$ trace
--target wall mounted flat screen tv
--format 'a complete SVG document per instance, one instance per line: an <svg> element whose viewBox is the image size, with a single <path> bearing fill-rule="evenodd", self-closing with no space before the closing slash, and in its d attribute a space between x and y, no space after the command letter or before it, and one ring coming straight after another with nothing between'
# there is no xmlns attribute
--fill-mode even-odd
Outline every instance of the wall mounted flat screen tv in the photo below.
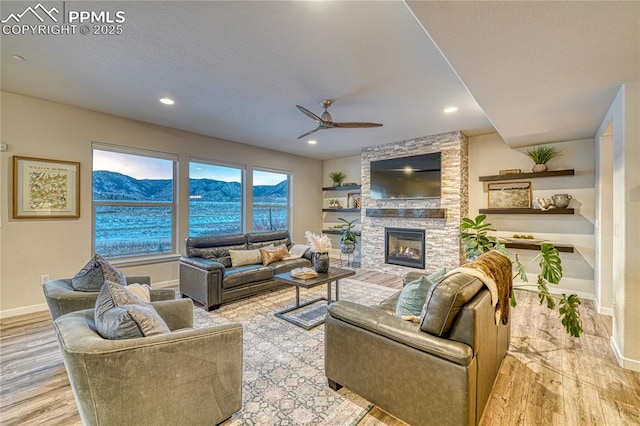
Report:
<svg viewBox="0 0 640 426"><path fill-rule="evenodd" d="M371 199L399 199L441 197L441 152L420 155L375 161L371 161L371 182L370 187Z"/></svg>

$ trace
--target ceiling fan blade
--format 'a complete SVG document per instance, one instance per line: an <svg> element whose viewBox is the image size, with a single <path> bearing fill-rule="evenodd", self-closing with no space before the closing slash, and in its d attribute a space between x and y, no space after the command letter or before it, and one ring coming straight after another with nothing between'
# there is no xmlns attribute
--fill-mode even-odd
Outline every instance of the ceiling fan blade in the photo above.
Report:
<svg viewBox="0 0 640 426"><path fill-rule="evenodd" d="M379 127L384 125L380 123L360 122L334 122L330 124L332 127L341 128L364 128Z"/></svg>
<svg viewBox="0 0 640 426"><path fill-rule="evenodd" d="M310 131L299 136L297 139L300 139L313 133L327 127L323 127L319 126L314 129Z"/></svg>
<svg viewBox="0 0 640 426"><path fill-rule="evenodd" d="M323 123L323 120L318 116L312 112L305 108L299 105L296 105L297 108L306 115L316 121L320 123Z"/></svg>

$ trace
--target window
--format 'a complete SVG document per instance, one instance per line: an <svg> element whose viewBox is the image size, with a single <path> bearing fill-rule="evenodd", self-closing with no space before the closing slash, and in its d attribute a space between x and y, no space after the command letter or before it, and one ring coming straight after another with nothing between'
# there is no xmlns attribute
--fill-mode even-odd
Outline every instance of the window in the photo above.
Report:
<svg viewBox="0 0 640 426"><path fill-rule="evenodd" d="M167 154L122 148L117 151L113 148L93 144L93 183L94 243L95 251L105 257L116 258L174 253L175 215L175 165L177 157Z"/></svg>
<svg viewBox="0 0 640 426"><path fill-rule="evenodd" d="M189 171L189 236L194 237L221 234L235 234L243 232L243 169L235 167L224 166L191 161Z"/></svg>
<svg viewBox="0 0 640 426"><path fill-rule="evenodd" d="M289 230L289 197L290 175L283 173L255 170L253 173L253 231Z"/></svg>

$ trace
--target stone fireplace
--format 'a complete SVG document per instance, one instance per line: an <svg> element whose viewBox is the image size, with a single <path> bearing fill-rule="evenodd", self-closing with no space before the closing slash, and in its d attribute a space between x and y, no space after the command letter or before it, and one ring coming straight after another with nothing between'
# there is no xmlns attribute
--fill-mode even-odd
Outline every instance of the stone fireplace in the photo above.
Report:
<svg viewBox="0 0 640 426"><path fill-rule="evenodd" d="M425 269L425 229L385 228L385 263L420 269Z"/></svg>
<svg viewBox="0 0 640 426"><path fill-rule="evenodd" d="M403 275L418 268L430 272L443 267L453 268L459 266L462 258L458 235L461 218L468 215L468 139L460 132L452 132L382 145L363 148L361 152L361 173L362 181L361 204L361 256L363 268L376 271ZM372 200L370 196L370 161L432 153L441 152L441 198ZM408 265L397 262L387 263L388 253L386 230L392 228L424 231L424 247L423 251L424 263Z"/></svg>

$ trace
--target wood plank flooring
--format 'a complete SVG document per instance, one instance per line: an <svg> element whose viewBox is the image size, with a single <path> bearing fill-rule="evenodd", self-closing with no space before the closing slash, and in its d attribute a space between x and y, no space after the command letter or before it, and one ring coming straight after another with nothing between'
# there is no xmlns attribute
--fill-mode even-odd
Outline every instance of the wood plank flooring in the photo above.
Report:
<svg viewBox="0 0 640 426"><path fill-rule="evenodd" d="M580 339L570 338L563 330L556 314L537 304L536 296L518 293L519 305L512 312L512 338L510 350L502 365L480 424L484 426L493 425L640 425L640 374L618 367L609 345L611 322L609 318L599 316L590 301L584 301L581 310L585 332ZM80 421L61 358L48 312L0 320L0 425L79 425ZM375 407L359 422L360 426L400 426L405 424ZM354 278L395 288L401 288L401 279L395 276L359 270Z"/></svg>

